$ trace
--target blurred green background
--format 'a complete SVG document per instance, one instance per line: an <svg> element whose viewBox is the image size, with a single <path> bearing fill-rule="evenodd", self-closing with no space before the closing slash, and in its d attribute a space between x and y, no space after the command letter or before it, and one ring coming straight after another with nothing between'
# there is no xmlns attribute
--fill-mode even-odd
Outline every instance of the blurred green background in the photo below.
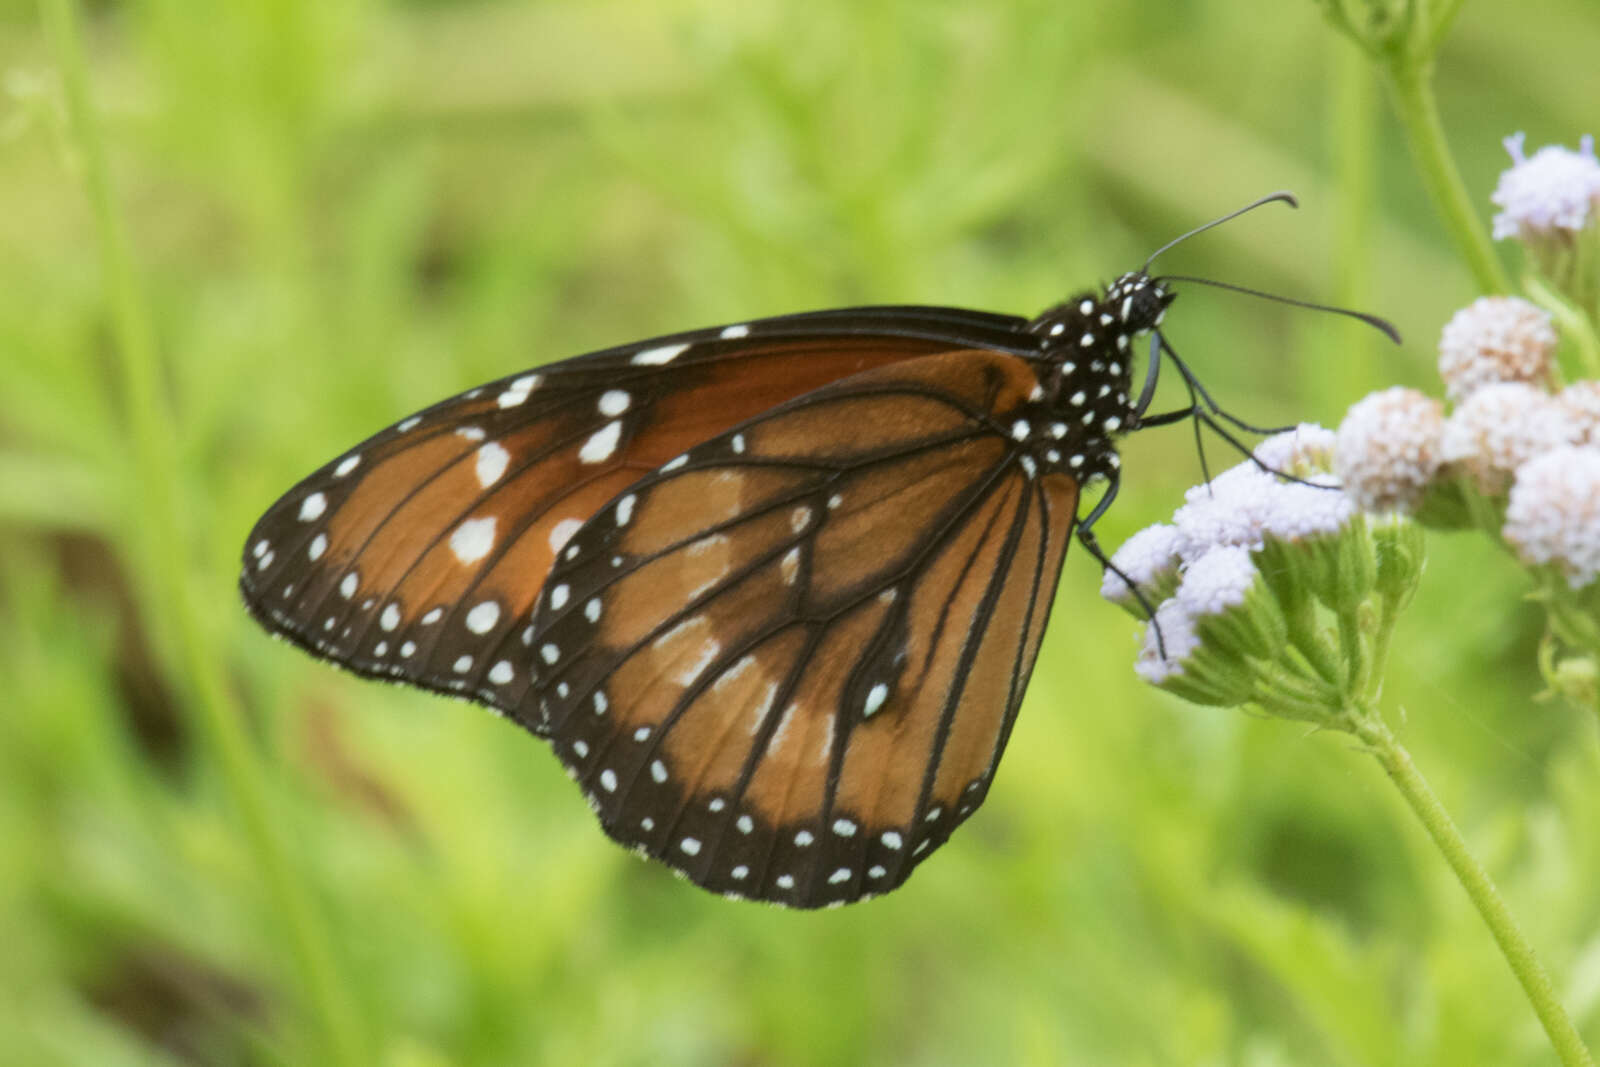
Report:
<svg viewBox="0 0 1600 1067"><path fill-rule="evenodd" d="M89 77L160 370L151 399L171 449L142 450L125 398L119 339L54 54L32 4L0 2L0 880L0 1063L316 1063L335 1055L382 1064L1536 1064L1552 1054L1486 930L1376 766L1345 739L1177 702L1135 681L1136 624L1098 599L1098 568L1075 549L1011 751L985 809L901 892L841 911L803 915L711 897L610 845L544 745L478 708L350 678L268 638L245 617L233 585L239 547L254 518L300 475L379 427L446 394L542 361L666 331L858 301L948 303L1025 314L1134 266L1167 237L1276 187L1294 188L1305 207L1264 211L1174 251L1162 266L1360 306L1394 318L1408 339L1400 351L1342 321L1192 288L1169 315L1170 338L1230 409L1260 422L1336 421L1364 392L1396 381L1433 387L1433 343L1447 314L1477 294L1422 192L1373 70L1307 3L777 0L513 3L379 0L96 0L84 16ZM1540 621L1516 567L1479 538L1433 538L1429 575L1396 640L1384 706L1537 944L1581 1030L1600 1042L1600 751L1593 719L1534 698ZM1516 5L1473 0L1439 64L1440 108L1484 219L1507 132L1569 144L1598 125L1600 20L1592 0ZM1181 427L1128 441L1124 495L1100 529L1107 545L1167 516L1200 473Z"/></svg>

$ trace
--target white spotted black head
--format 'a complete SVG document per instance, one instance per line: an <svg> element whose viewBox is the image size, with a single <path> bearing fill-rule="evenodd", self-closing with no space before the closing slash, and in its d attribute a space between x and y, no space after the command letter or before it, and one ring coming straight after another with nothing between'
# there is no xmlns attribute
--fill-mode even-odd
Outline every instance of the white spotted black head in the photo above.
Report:
<svg viewBox="0 0 1600 1067"><path fill-rule="evenodd" d="M1156 328L1176 294L1141 271L1122 275L1100 293L1083 293L1042 313L1026 329L1040 339L1040 358L1048 363L1036 417L1029 421L1042 429L1038 461L1046 468L1063 469L1081 481L1114 473L1118 465L1113 440L1138 425L1133 385L1134 340Z"/></svg>

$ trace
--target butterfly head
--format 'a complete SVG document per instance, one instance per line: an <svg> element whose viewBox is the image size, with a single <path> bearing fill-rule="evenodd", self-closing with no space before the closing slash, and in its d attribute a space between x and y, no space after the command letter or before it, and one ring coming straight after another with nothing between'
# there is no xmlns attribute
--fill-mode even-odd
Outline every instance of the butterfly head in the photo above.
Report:
<svg viewBox="0 0 1600 1067"><path fill-rule="evenodd" d="M1132 272L1123 275L1108 287L1101 302L1120 325L1122 331L1131 337L1140 335L1160 325L1166 309L1176 297L1175 293L1162 284L1161 280L1152 278L1142 272Z"/></svg>

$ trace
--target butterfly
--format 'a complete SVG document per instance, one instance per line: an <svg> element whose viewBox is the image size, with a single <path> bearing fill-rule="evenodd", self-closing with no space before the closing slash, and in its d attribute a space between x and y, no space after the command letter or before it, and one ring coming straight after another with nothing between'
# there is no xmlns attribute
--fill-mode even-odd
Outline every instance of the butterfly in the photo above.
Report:
<svg viewBox="0 0 1600 1067"><path fill-rule="evenodd" d="M1204 414L1189 372L1190 408L1149 416L1163 316L1175 293L1145 267L1028 319L954 308L888 305L793 314L664 336L567 359L474 388L400 420L303 479L262 516L246 542L240 583L248 609L266 628L351 671L478 700L549 742L612 838L718 893L805 908L846 903L895 889L984 802L1036 660L1070 534L1105 563L1091 530L1118 485L1117 437L1140 427ZM1145 389L1133 394L1133 350L1142 334L1153 337ZM1089 516L1079 514L1082 489L1097 478L1109 484Z"/></svg>

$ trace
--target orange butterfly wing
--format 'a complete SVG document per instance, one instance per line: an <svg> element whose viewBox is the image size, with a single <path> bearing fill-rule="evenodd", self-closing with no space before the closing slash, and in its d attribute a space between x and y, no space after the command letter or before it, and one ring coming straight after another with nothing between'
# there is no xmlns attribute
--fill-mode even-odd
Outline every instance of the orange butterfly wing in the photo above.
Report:
<svg viewBox="0 0 1600 1067"><path fill-rule="evenodd" d="M518 708L528 685L527 615L562 544L601 507L656 465L762 411L853 373L949 349L952 331L997 344L1016 343L1014 318L948 309L906 307L820 312L675 335L575 358L473 389L398 422L301 481L260 519L247 541L240 584L248 607L264 626L352 671L473 697L504 712Z"/></svg>
<svg viewBox="0 0 1600 1067"><path fill-rule="evenodd" d="M968 349L884 365L804 395L667 461L586 523L562 549L529 631L539 673L519 717L531 716L594 804L608 835L667 863L707 889L804 907L843 903L894 888L982 802L1031 672L1075 516L1078 483L1060 470L1041 471L1015 421L1040 394L1033 364L1015 355Z"/></svg>

